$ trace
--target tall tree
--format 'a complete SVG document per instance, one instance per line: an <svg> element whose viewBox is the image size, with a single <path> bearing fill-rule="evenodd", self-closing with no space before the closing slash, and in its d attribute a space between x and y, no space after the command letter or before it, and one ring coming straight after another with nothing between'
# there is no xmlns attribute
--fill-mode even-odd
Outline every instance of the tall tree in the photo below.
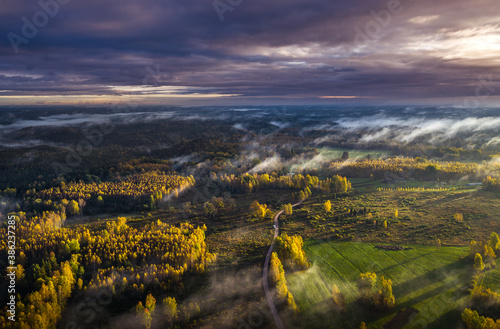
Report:
<svg viewBox="0 0 500 329"><path fill-rule="evenodd" d="M177 303L175 298L173 297L168 297L164 298L162 303L163 305L163 314L167 323L171 326L172 326L178 315Z"/></svg>

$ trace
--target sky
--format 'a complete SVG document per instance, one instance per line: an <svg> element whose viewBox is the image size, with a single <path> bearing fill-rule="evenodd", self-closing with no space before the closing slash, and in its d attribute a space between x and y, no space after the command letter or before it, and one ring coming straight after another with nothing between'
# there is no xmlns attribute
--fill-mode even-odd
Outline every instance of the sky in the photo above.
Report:
<svg viewBox="0 0 500 329"><path fill-rule="evenodd" d="M327 0L193 0L187 1L151 0L0 0L0 105L33 104L104 104L130 102L173 105L314 104L358 103L367 104L446 104L475 107L500 105L500 2L491 0L355 0L349 1Z"/></svg>

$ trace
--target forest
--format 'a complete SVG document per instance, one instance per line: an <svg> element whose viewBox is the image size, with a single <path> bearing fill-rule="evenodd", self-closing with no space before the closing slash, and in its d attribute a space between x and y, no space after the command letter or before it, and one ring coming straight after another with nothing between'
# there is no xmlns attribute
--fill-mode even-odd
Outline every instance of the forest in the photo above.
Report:
<svg viewBox="0 0 500 329"><path fill-rule="evenodd" d="M286 328L468 328L498 328L500 324L500 269L497 265L500 252L500 203L500 150L490 145L472 146L460 142L465 133L442 143L427 143L425 137L411 142L362 139L370 130L350 131L343 127L318 125L329 116L319 109L309 116L292 109L283 128L269 123L273 108L267 108L258 116L249 117L244 129L234 127L243 119L228 109L225 119L218 119L208 108L179 112L177 119L151 122L121 122L87 153L78 153L78 146L89 127L34 127L29 133L21 128L14 133L19 140L35 137L48 143L42 147L0 147L0 212L0 263L2 292L15 282L15 296L0 295L4 311L0 317L0 328L276 328L278 321ZM205 125L192 125L186 118L205 116ZM15 299L15 322L10 319L9 299ZM66 161L68 155L81 157L77 165Z"/></svg>

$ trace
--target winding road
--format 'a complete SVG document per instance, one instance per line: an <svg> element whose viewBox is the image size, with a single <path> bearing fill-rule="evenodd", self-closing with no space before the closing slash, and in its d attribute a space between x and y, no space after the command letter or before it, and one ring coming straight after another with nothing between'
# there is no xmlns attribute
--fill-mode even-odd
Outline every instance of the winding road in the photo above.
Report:
<svg viewBox="0 0 500 329"><path fill-rule="evenodd" d="M263 284L265 293L269 306L274 318L276 325L277 329L284 329L284 327L279 316L277 309L272 299L272 296L269 290L269 286L268 273L269 267L270 257L272 253L275 239L279 236L279 225L278 227L279 220L279 216L285 211L283 210L279 211L274 217L274 222L275 228L273 240L268 251L266 255L263 271ZM301 204L303 200L291 206L294 207Z"/></svg>

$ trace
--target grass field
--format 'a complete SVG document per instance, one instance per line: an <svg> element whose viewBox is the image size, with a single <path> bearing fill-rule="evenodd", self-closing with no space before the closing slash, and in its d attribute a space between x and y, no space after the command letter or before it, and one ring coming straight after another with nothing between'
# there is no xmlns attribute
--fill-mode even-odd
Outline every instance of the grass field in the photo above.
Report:
<svg viewBox="0 0 500 329"><path fill-rule="evenodd" d="M477 240L487 239L491 232L500 232L500 223L498 215L500 211L499 195L491 192L479 191L473 187L452 189L408 190L369 190L360 192L355 189L351 195L343 196L324 195L307 199L301 208L296 210L291 217L284 219L283 231L289 234L299 234L305 238L334 238L338 240L351 240L367 242L387 243L434 244L438 238L445 245L451 246L468 245L472 239ZM352 208L358 211L365 208L373 214L373 219L382 222L387 220L388 226L385 230L379 225L375 227L365 214L351 216L346 212ZM323 202L328 199L332 201L332 213L326 213L323 208ZM453 218L456 213L463 213L463 220L458 221ZM395 210L398 210L398 219L394 217ZM341 221L338 216L346 216Z"/></svg>
<svg viewBox="0 0 500 329"><path fill-rule="evenodd" d="M382 150L368 150L352 149L330 148L320 148L319 151L324 157L332 160L341 158L344 151L347 151L349 154L349 158L363 158L369 155L373 158L383 158L391 156L393 152Z"/></svg>
<svg viewBox="0 0 500 329"><path fill-rule="evenodd" d="M424 323L429 328L453 328L459 324L460 312L468 299L467 289L472 275L472 266L469 260L461 260L461 256L467 255L468 249L464 247L411 246L412 250L396 251L377 249L374 244L359 242L318 242L311 239L306 241L304 248L310 260L314 265L306 271L297 272L287 276L289 287L302 313L301 319L302 323L294 323L298 326L303 326L306 322L309 328L356 328L363 321L371 328L381 328L399 311L411 306L420 311L404 328L423 328ZM355 301L357 292L356 283L359 273L371 271L391 279L393 283L393 291L396 298L396 306L391 310L384 312L369 311ZM332 284L337 285L344 294L347 302L346 313L339 316L333 309L330 300ZM500 270L489 270L484 276L482 284L497 291L500 287Z"/></svg>

